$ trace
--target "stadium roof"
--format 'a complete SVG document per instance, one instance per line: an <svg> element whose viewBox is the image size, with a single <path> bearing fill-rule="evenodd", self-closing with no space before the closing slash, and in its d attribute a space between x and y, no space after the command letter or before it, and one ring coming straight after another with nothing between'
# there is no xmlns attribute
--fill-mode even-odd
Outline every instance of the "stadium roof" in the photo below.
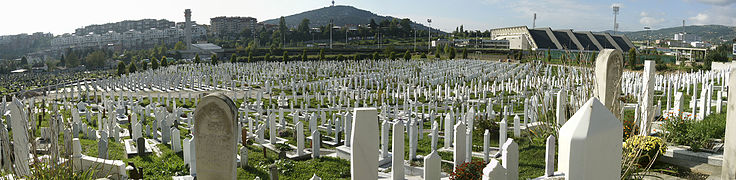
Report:
<svg viewBox="0 0 736 180"><path fill-rule="evenodd" d="M630 49L634 47L633 43L624 35L612 35L608 33L595 33L588 31L574 31L569 29L555 30L548 28L540 28L530 29L525 26L518 26L516 27L512 27L500 28L491 30L494 37L511 36L526 36L530 41L528 42L532 49L540 49L580 51L598 51L604 49L618 49L625 53Z"/></svg>

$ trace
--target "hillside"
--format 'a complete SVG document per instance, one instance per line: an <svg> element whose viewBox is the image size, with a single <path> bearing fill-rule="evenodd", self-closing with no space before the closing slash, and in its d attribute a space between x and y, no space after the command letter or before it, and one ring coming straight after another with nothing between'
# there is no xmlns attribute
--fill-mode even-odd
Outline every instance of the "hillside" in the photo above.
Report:
<svg viewBox="0 0 736 180"><path fill-rule="evenodd" d="M295 27L305 18L310 20L310 27L314 27L323 26L329 24L331 18L336 26L349 25L368 24L372 18L377 24L384 20L399 19L403 19L389 16L381 16L366 10L359 9L351 6L346 6L336 5L338 6L333 6L307 11L293 15L285 16L286 25L290 27ZM414 20L412 20L412 28L427 29L427 27L418 23ZM277 18L275 19L265 20L264 23L278 25L280 20ZM434 33L438 29L433 29Z"/></svg>
<svg viewBox="0 0 736 180"><path fill-rule="evenodd" d="M693 25L691 26L685 26L685 31L690 34L694 34L701 37L703 41L709 41L718 44L721 40L732 41L736 36L736 27L732 27L720 25ZM651 40L662 39L673 39L675 33L683 32L683 27L670 27L672 28L667 28L652 30L649 32L651 36ZM626 32L621 32L632 40L635 41L643 41L647 40L647 31L643 30L642 31ZM611 33L609 30L605 32Z"/></svg>

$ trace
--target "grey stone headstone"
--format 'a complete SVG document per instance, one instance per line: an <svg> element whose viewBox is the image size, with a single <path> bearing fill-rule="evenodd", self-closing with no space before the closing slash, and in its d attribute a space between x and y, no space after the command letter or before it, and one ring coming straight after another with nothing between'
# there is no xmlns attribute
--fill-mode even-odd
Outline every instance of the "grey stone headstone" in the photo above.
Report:
<svg viewBox="0 0 736 180"><path fill-rule="evenodd" d="M198 179L236 179L236 163L237 127L237 108L231 99L220 93L216 93L205 96L198 104L194 114L196 120L195 122L194 137L198 141L195 141L195 148L196 153L194 158L197 163L196 171Z"/></svg>
<svg viewBox="0 0 736 180"><path fill-rule="evenodd" d="M108 155L108 146L107 139L100 139L98 142L98 158L107 159Z"/></svg>
<svg viewBox="0 0 736 180"><path fill-rule="evenodd" d="M312 158L315 159L320 157L320 156L321 136L319 131L316 130L312 132Z"/></svg>
<svg viewBox="0 0 736 180"><path fill-rule="evenodd" d="M140 156L144 155L146 151L146 143L144 138L142 137L140 137L136 139L136 142L137 154Z"/></svg>
<svg viewBox="0 0 736 180"><path fill-rule="evenodd" d="M247 147L243 146L240 150L240 166L243 170L244 169L247 167L248 161L248 151Z"/></svg>

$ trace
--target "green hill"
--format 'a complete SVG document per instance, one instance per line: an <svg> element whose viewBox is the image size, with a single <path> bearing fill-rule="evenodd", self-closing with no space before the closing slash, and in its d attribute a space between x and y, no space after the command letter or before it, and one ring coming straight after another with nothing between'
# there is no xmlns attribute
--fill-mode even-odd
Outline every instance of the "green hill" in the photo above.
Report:
<svg viewBox="0 0 736 180"><path fill-rule="evenodd" d="M287 26L292 27L296 27L305 18L310 20L310 27L315 27L328 25L331 18L336 26L350 25L369 24L372 18L377 24L384 20L403 19L389 16L381 16L366 10L359 9L351 6L343 6L339 5L337 6L333 6L321 8L287 16L284 16ZM278 25L280 20L277 18L275 19L266 20L262 23ZM427 27L412 21L412 27L426 30ZM438 30L433 28L433 32Z"/></svg>
<svg viewBox="0 0 736 180"><path fill-rule="evenodd" d="M718 44L725 40L726 41L732 41L736 36L736 27L732 27L720 25L694 25L690 26L685 26L684 31L690 34L694 34L701 37L703 41L709 41L715 44ZM673 39L675 33L683 32L683 27L673 27L669 28L665 28L650 31L651 40L662 39ZM632 40L635 41L643 41L647 40L647 31L643 30L644 31L625 32L621 32ZM605 31L610 33L610 31Z"/></svg>

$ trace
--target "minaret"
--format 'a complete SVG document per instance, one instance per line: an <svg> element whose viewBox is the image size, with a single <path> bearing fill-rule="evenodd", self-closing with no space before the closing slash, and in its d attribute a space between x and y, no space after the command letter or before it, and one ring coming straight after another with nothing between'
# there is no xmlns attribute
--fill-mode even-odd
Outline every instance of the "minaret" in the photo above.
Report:
<svg viewBox="0 0 736 180"><path fill-rule="evenodd" d="M185 25L184 29L185 37L185 44L187 45L187 49L190 49L191 47L191 10L186 8L184 13L185 15Z"/></svg>

